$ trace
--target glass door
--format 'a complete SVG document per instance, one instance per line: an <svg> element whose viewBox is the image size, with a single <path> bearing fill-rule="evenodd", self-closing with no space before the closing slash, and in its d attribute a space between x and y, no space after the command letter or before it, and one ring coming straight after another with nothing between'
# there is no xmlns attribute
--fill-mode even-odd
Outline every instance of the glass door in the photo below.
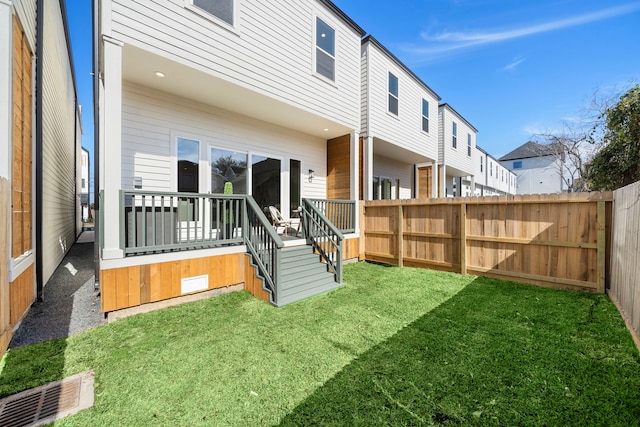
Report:
<svg viewBox="0 0 640 427"><path fill-rule="evenodd" d="M281 211L281 160L273 158L257 155L251 155L252 165L252 195L260 207L264 210L270 206L274 206Z"/></svg>

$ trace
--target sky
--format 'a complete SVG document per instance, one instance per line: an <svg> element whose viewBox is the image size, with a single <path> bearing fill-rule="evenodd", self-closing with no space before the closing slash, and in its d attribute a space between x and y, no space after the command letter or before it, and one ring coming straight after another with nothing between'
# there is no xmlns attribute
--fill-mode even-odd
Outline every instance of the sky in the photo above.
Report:
<svg viewBox="0 0 640 427"><path fill-rule="evenodd" d="M477 144L496 157L500 157L541 133L552 133L561 129L563 121L570 122L580 119L594 95L611 96L640 81L640 1L592 0L393 0L333 0L336 5L393 53L442 98L479 130ZM91 0L69 0L67 6L79 99L83 109L83 146L89 150L93 162Z"/></svg>

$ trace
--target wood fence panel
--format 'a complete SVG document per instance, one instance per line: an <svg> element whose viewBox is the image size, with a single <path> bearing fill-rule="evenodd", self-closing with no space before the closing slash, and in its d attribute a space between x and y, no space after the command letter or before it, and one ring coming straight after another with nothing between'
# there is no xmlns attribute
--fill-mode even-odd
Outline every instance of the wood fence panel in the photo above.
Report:
<svg viewBox="0 0 640 427"><path fill-rule="evenodd" d="M606 204L612 201L612 193L584 193L579 194L451 198L446 199L378 201L365 202L364 235L365 259L393 264L431 268L462 273L470 273L555 287L603 292L606 267ZM397 229L399 212L403 213L402 230Z"/></svg>
<svg viewBox="0 0 640 427"><path fill-rule="evenodd" d="M614 197L611 252L611 268L610 293L637 335L640 331L640 186L640 181L614 192Z"/></svg>
<svg viewBox="0 0 640 427"><path fill-rule="evenodd" d="M8 240L10 225L9 219L11 214L10 199L11 186L7 179L0 177L0 259L4 267L9 259L11 251L11 246ZM9 276L4 269L0 275L0 356L1 358L8 346L12 336L12 329L10 319L10 293Z"/></svg>

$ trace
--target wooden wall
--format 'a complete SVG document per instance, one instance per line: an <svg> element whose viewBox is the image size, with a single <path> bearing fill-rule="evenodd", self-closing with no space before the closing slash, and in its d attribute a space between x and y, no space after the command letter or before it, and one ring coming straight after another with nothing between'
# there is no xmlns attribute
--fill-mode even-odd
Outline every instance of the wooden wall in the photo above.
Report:
<svg viewBox="0 0 640 427"><path fill-rule="evenodd" d="M351 198L351 166L350 155L351 151L350 146L350 135L344 135L327 141L327 178L326 182L328 199L338 199L347 200Z"/></svg>
<svg viewBox="0 0 640 427"><path fill-rule="evenodd" d="M10 229L9 222L11 208L10 207L10 185L7 179L0 177L0 262L2 262L2 272L0 275L0 356L1 358L8 346L12 335L11 331L10 312L10 286L8 280L8 275L5 269L6 263L10 258L11 246L7 238Z"/></svg>
<svg viewBox="0 0 640 427"><path fill-rule="evenodd" d="M425 198L432 198L433 172L433 166L427 166L425 167L418 167L418 198L422 199Z"/></svg>
<svg viewBox="0 0 640 427"><path fill-rule="evenodd" d="M343 249L342 247L343 252L342 259L345 260L358 259L360 255L360 238L349 238L344 240L343 241Z"/></svg>
<svg viewBox="0 0 640 427"><path fill-rule="evenodd" d="M102 270L100 276L102 312L108 312L181 296L181 279L208 274L208 290L220 288L245 282L245 253L209 257L150 264L119 268Z"/></svg>
<svg viewBox="0 0 640 427"><path fill-rule="evenodd" d="M13 328L24 316L35 299L35 273L34 265L32 264L15 280L10 283L10 299L11 303L10 314L11 324Z"/></svg>
<svg viewBox="0 0 640 427"><path fill-rule="evenodd" d="M366 201L363 227L365 259L384 263L429 268L517 281L558 288L604 292L606 275L607 221L607 203L611 203L612 193L590 193L584 194L497 197L391 201Z"/></svg>
<svg viewBox="0 0 640 427"><path fill-rule="evenodd" d="M616 302L637 336L640 334L640 181L614 192L613 223L611 259L611 285L609 293Z"/></svg>

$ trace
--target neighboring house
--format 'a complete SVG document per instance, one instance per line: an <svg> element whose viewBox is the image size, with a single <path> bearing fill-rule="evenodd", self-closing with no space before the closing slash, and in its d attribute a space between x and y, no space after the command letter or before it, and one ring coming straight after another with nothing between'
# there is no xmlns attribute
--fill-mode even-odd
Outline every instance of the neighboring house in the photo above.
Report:
<svg viewBox="0 0 640 427"><path fill-rule="evenodd" d="M475 194L475 173L474 157L477 129L448 104L440 104L438 109L439 123L439 151L438 156L439 174L439 197L464 196ZM465 192L462 190L465 186L469 189Z"/></svg>
<svg viewBox="0 0 640 427"><path fill-rule="evenodd" d="M517 177L517 194L536 194L559 193L565 190L563 187L563 156L558 154L559 151L553 146L539 144L533 141L529 141L499 159L501 165L514 173Z"/></svg>
<svg viewBox="0 0 640 427"><path fill-rule="evenodd" d="M287 221L299 214L303 199L359 199L360 49L364 31L328 0L288 2L174 0L150 4L121 0L95 1L97 58L95 65L97 144L94 154L98 194L100 283L102 294L102 310L106 312L235 285L251 286L254 268L245 262L248 251L252 262L269 271L255 270L265 284L255 292L279 305L292 301L275 282L280 271L278 239L272 238L269 230L261 228L262 215L243 194L248 194L262 212L274 205ZM273 258L257 260L258 253L273 243ZM229 181L235 197L217 198ZM258 244L250 241L258 230L271 241ZM341 253L347 258L351 247L358 249L357 239ZM328 288L300 292L319 292Z"/></svg>
<svg viewBox="0 0 640 427"><path fill-rule="evenodd" d="M77 100L64 1L16 0L10 2L0 1L0 62L6 66L0 67L0 328L0 354L5 351L12 335L36 298L42 298L43 288L79 233L79 191L76 172L79 168L80 127L80 111Z"/></svg>
<svg viewBox="0 0 640 427"><path fill-rule="evenodd" d="M88 150L82 147L81 152L80 194L81 198L81 217L83 222L90 218L91 218L90 205L90 197L89 199L90 191L90 178L89 180L90 172L90 158Z"/></svg>
<svg viewBox="0 0 640 427"><path fill-rule="evenodd" d="M438 177L435 172L438 159L438 104L441 98L427 85L374 38L368 35L362 42L362 117L361 136L363 141L364 169L364 198L368 200L385 199L398 199L434 197L437 192Z"/></svg>
<svg viewBox="0 0 640 427"><path fill-rule="evenodd" d="M481 147L477 146L474 158L475 168L475 196L491 196L511 194L516 194L516 175L503 166L492 156L485 151Z"/></svg>

